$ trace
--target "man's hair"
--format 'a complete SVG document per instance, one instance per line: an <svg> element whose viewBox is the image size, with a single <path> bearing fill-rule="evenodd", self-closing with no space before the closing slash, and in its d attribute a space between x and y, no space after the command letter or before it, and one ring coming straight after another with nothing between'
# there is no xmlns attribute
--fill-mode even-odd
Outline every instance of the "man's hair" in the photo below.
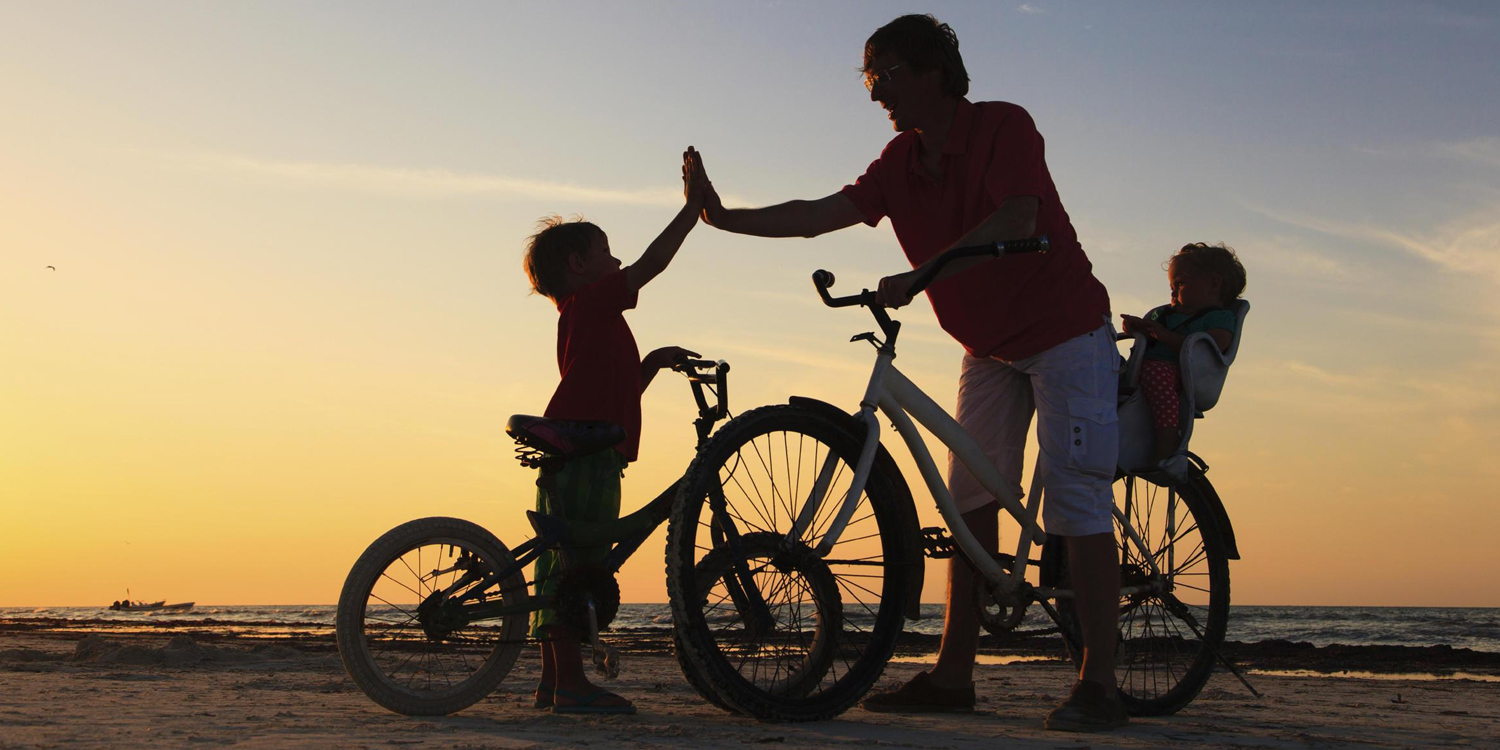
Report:
<svg viewBox="0 0 1500 750"><path fill-rule="evenodd" d="M1235 251L1221 242L1213 245L1199 242L1185 245L1168 261L1168 268L1175 266L1193 271L1215 274L1221 278L1221 304L1227 305L1240 296L1246 287L1247 279L1246 272Z"/></svg>
<svg viewBox="0 0 1500 750"><path fill-rule="evenodd" d="M534 291L555 300L559 297L565 280L569 256L585 254L595 238L603 234L601 228L577 215L566 221L560 216L556 214L541 218L537 224L539 230L528 238L523 261L523 267Z"/></svg>
<svg viewBox="0 0 1500 750"><path fill-rule="evenodd" d="M969 78L959 51L959 42L952 28L940 22L930 14L912 14L899 17L876 30L866 42L861 73L871 73L871 61L879 55L888 53L894 55L913 68L913 72L926 72L937 68L942 74L943 94L957 98L966 96L969 89Z"/></svg>

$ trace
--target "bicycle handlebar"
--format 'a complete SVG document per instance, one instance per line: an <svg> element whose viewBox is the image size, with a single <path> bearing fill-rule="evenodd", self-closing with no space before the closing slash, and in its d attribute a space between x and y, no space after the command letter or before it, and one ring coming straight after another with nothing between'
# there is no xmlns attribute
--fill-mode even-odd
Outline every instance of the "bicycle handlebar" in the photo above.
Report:
<svg viewBox="0 0 1500 750"><path fill-rule="evenodd" d="M707 438L713 424L729 415L727 374L731 366L724 360L714 361L685 358L673 364L672 369L685 375L690 383L700 416L695 422L700 446ZM714 396L714 404L709 404L708 395Z"/></svg>
<svg viewBox="0 0 1500 750"><path fill-rule="evenodd" d="M995 258L1003 257L1007 255L1033 252L1046 253L1051 246L1048 237L1044 235L1035 238L997 242L985 245L958 247L945 252L912 283L907 292L908 297L914 297L927 288L936 276L947 263L963 258L989 255Z"/></svg>
<svg viewBox="0 0 1500 750"><path fill-rule="evenodd" d="M1032 238L953 248L943 253L912 282L907 295L913 297L926 289L945 265L961 258L988 256L997 258L1014 254L1033 252L1047 252L1051 246L1048 237L1044 235ZM899 331L900 323L892 320L878 301L878 294L867 289L855 295L832 297L827 290L836 283L832 272L820 269L812 275L814 285L826 306L835 307L863 306L869 308L889 341L893 341Z"/></svg>
<svg viewBox="0 0 1500 750"><path fill-rule="evenodd" d="M963 258L989 255L996 258L1008 255L1033 252L1047 252L1051 245L1046 235L1035 238L997 242L988 244L953 248L940 255L909 287L908 294L913 297L924 290L947 263ZM821 269L813 273L812 280L825 304L830 307L842 307L858 305L878 307L875 291L863 290L860 294L841 297L832 297L827 290L835 284L835 277L831 272Z"/></svg>
<svg viewBox="0 0 1500 750"><path fill-rule="evenodd" d="M729 364L723 360L714 361L685 358L673 364L671 369L684 374L693 379L698 379L711 384L715 383L723 373L727 373L730 369ZM711 370L713 373L700 373L704 370Z"/></svg>

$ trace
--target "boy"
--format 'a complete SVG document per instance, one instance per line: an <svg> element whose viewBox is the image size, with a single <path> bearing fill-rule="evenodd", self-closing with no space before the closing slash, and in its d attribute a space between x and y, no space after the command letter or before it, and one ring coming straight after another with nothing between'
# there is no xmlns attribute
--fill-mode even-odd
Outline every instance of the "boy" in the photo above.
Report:
<svg viewBox="0 0 1500 750"><path fill-rule="evenodd" d="M542 229L529 239L523 265L534 290L554 301L560 313L557 351L561 381L544 414L551 419L610 422L623 428L627 436L617 447L570 461L553 479L554 496L539 488L538 510L576 521L603 522L619 517L621 471L638 456L641 393L659 370L670 367L677 359L698 354L675 346L654 350L641 359L623 312L636 306L638 290L666 269L701 213L706 179L692 146L683 155L684 206L635 263L624 268L611 252L606 234L597 226L579 219L567 223L557 216L542 220ZM589 682L583 668L579 631L556 621L555 611L541 610L533 619L533 634L542 638L542 676L536 692L536 706L558 713L635 713L629 700ZM555 552L539 557L535 572L539 595L555 590L559 561ZM602 550L580 550L578 557L599 557Z"/></svg>

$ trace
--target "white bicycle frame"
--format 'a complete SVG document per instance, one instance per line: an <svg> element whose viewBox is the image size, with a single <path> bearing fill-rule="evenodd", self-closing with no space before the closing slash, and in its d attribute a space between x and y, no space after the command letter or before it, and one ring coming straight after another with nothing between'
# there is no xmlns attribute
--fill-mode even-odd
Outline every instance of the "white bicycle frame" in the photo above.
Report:
<svg viewBox="0 0 1500 750"><path fill-rule="evenodd" d="M875 413L877 409L889 419L910 450L955 543L977 570L992 584L1011 594L1023 586L1031 546L1045 543L1046 536L1036 521L1045 490L1034 475L1031 494L1023 506L1020 495L1009 485L973 438L946 412L892 364L894 354L880 348L862 403L860 417L867 430L852 482L837 514L819 541L816 551L826 557L856 511L880 443L880 425ZM975 538L964 521L942 476L912 417L942 442L1021 526L1013 568L1008 574ZM788 536L800 540L816 518L840 457L830 453ZM1158 562L1117 505L1112 511L1130 540L1142 553L1139 557L1150 565L1153 579L1161 574ZM1072 590L1037 587L1034 591L1043 598L1072 598ZM1150 587L1139 586L1122 589L1123 594ZM1168 538L1175 537L1175 529L1167 529Z"/></svg>

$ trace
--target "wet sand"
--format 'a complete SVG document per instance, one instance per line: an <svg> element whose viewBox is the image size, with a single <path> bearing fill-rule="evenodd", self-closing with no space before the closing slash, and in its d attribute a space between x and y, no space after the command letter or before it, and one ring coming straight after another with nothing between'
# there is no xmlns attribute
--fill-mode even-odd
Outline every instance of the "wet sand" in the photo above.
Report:
<svg viewBox="0 0 1500 750"><path fill-rule="evenodd" d="M397 746L468 748L647 746L694 748L729 746L964 748L968 747L1093 748L1500 747L1500 682L1477 679L1422 680L1379 674L1363 678L1251 675L1263 697L1255 698L1229 673L1217 672L1201 696L1175 717L1136 719L1128 728L1095 736L1046 732L1041 717L1067 692L1071 669L1059 660L978 667L979 710L973 715L890 715L852 709L833 721L769 725L723 712L702 700L685 681L659 635L624 635L624 674L609 686L638 703L638 715L601 717L555 715L530 708L537 664L531 648L499 691L458 715L418 719L390 713L370 702L347 678L328 637L250 637L204 629L92 634L84 630L0 624L0 748L66 747L235 747L386 748ZM1254 668L1390 672L1377 647L1366 654L1285 644L1238 648ZM1408 652L1406 671L1452 670L1496 680L1495 655L1437 648L1426 666ZM919 640L906 642L882 681L906 678L931 651Z"/></svg>

